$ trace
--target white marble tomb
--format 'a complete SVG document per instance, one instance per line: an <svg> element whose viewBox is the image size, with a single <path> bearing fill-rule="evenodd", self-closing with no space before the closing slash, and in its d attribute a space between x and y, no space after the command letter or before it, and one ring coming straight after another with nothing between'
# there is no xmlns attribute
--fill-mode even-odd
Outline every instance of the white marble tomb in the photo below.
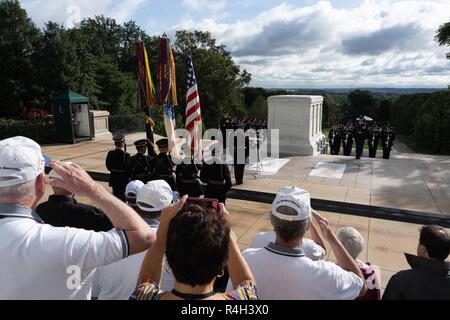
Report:
<svg viewBox="0 0 450 320"><path fill-rule="evenodd" d="M279 129L279 151L281 155L291 155L314 156L322 153L326 148L325 144L326 140L322 132L323 100L323 96L284 95L286 96L272 96L268 98L269 111L268 120L268 124L269 130L274 129ZM271 145L276 142L270 141Z"/></svg>

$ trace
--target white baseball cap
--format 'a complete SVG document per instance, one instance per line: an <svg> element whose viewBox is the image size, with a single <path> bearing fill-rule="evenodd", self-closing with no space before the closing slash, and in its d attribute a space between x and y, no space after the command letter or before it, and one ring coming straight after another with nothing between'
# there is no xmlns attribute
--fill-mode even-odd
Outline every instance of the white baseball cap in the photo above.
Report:
<svg viewBox="0 0 450 320"><path fill-rule="evenodd" d="M155 180L157 181L152 181L143 186L138 193L137 200L137 204L140 209L147 212L155 212L160 211L168 207L172 203L173 199L173 194L172 190L170 186L166 181L162 180Z"/></svg>
<svg viewBox="0 0 450 320"><path fill-rule="evenodd" d="M139 180L135 180L133 181L132 181L126 186L125 195L128 198L136 199L138 194L141 189L145 184L141 181Z"/></svg>
<svg viewBox="0 0 450 320"><path fill-rule="evenodd" d="M45 161L39 145L31 139L19 136L0 141L0 187L7 187L22 184L31 181L44 171L45 165Z"/></svg>
<svg viewBox="0 0 450 320"><path fill-rule="evenodd" d="M292 187L284 187L278 192L276 197L272 205L272 214L276 217L282 220L289 221L302 221L307 219L311 217L311 211L310 194L305 190L296 187L290 186ZM283 206L287 206L293 209L298 213L295 215L288 215L278 212L278 209Z"/></svg>

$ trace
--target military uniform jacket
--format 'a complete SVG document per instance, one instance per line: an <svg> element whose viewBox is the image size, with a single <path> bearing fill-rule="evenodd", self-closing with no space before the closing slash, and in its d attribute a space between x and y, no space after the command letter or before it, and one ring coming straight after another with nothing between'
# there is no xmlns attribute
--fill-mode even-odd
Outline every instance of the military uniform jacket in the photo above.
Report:
<svg viewBox="0 0 450 320"><path fill-rule="evenodd" d="M392 147L395 140L395 133L391 132L384 132L383 131L382 136L383 145L386 146Z"/></svg>
<svg viewBox="0 0 450 320"><path fill-rule="evenodd" d="M105 232L113 229L113 225L105 214L101 210L89 205L79 204L73 197L55 195L51 195L48 201L39 205L36 210L38 214L46 224L49 224L55 227L69 227L88 230L92 230L98 232Z"/></svg>
<svg viewBox="0 0 450 320"><path fill-rule="evenodd" d="M358 127L359 128L355 128L354 137L355 135L355 141L358 142L364 142L367 137L367 130L366 128Z"/></svg>
<svg viewBox="0 0 450 320"><path fill-rule="evenodd" d="M130 163L128 169L129 174L132 180L139 180L145 183L150 181L154 178L155 174L155 166L154 159L146 155L137 153L135 156L131 157Z"/></svg>
<svg viewBox="0 0 450 320"><path fill-rule="evenodd" d="M107 169L111 172L109 182L109 186L114 187L119 187L125 188L129 181L128 168L130 161L130 154L127 153L120 149L115 149L117 150L110 151L107 156L106 161L106 165Z"/></svg>
<svg viewBox="0 0 450 320"><path fill-rule="evenodd" d="M195 164L193 159L190 164L181 163L181 164L177 166L176 171L176 183L178 189L182 195L187 194L193 197L198 197L204 193L200 184L200 170L202 170L202 164Z"/></svg>
<svg viewBox="0 0 450 320"><path fill-rule="evenodd" d="M201 181L208 184L208 186L218 186L225 187L226 191L230 189L232 185L231 175L228 166L223 164L212 163L214 164L204 164L201 171Z"/></svg>
<svg viewBox="0 0 450 320"><path fill-rule="evenodd" d="M155 173L157 178L160 179L171 177L173 177L174 170L174 166L175 166L172 160L170 155L166 154L160 154L156 157L155 166Z"/></svg>
<svg viewBox="0 0 450 320"><path fill-rule="evenodd" d="M346 146L353 143L353 131L351 130L344 130L342 133L342 141L345 147Z"/></svg>
<svg viewBox="0 0 450 320"><path fill-rule="evenodd" d="M367 140L368 138L368 143L370 147L374 147L378 144L380 136L380 134L378 130L373 130L375 131L369 131L368 133Z"/></svg>
<svg viewBox="0 0 450 320"><path fill-rule="evenodd" d="M337 144L335 143L340 142L341 136L339 130L330 130L329 135L329 140L332 145Z"/></svg>

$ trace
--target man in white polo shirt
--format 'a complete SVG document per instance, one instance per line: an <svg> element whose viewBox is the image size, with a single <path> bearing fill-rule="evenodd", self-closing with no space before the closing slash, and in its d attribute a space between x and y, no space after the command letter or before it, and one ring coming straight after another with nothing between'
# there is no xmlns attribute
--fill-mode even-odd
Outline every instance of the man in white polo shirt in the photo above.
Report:
<svg viewBox="0 0 450 320"><path fill-rule="evenodd" d="M98 266L107 265L131 255L147 250L155 240L155 234L143 220L133 210L110 194L100 185L94 182L85 171L75 164L53 162L51 166L61 178L53 180L50 184L67 190L76 195L88 198L94 205L105 212L115 228L108 232L98 232L69 228L58 228L46 225L34 211L45 190L44 161L39 144L21 136L0 141L0 299L53 299L90 299L93 273Z"/></svg>
<svg viewBox="0 0 450 320"><path fill-rule="evenodd" d="M309 193L304 190L293 187L283 187L277 195L272 207L271 218L276 234L276 240L263 248L246 250L243 254L251 269L258 285L258 296L263 300L340 300L344 299L351 300L365 293L366 289L361 271L355 262L339 242L331 230L327 220L316 213L313 216L316 220L326 241L328 241L335 255L339 265L321 260L314 261L307 257L300 245L310 223L311 213L310 198Z"/></svg>
<svg viewBox="0 0 450 320"><path fill-rule="evenodd" d="M307 257L315 261L324 259L326 252L325 246L323 240L315 226L313 222L314 221L310 221L309 229L312 239L305 238L305 237L301 239L299 245L303 250L306 256ZM267 232L263 232L256 234L251 247L254 248L262 248L266 247L270 243L276 241L276 235L275 231L269 231Z"/></svg>

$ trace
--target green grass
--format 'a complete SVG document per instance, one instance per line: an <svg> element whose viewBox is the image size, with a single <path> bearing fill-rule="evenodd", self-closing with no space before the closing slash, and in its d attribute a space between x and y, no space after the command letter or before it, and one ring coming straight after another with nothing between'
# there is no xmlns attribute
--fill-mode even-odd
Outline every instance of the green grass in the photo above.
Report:
<svg viewBox="0 0 450 320"><path fill-rule="evenodd" d="M396 138L407 146L412 150L415 152L419 152L421 151L416 142L413 136L409 135L397 135Z"/></svg>
<svg viewBox="0 0 450 320"><path fill-rule="evenodd" d="M396 138L410 148L413 152L417 153L433 155L438 155L440 154L433 151L433 150L421 147L417 145L415 138L411 135L397 135Z"/></svg>

